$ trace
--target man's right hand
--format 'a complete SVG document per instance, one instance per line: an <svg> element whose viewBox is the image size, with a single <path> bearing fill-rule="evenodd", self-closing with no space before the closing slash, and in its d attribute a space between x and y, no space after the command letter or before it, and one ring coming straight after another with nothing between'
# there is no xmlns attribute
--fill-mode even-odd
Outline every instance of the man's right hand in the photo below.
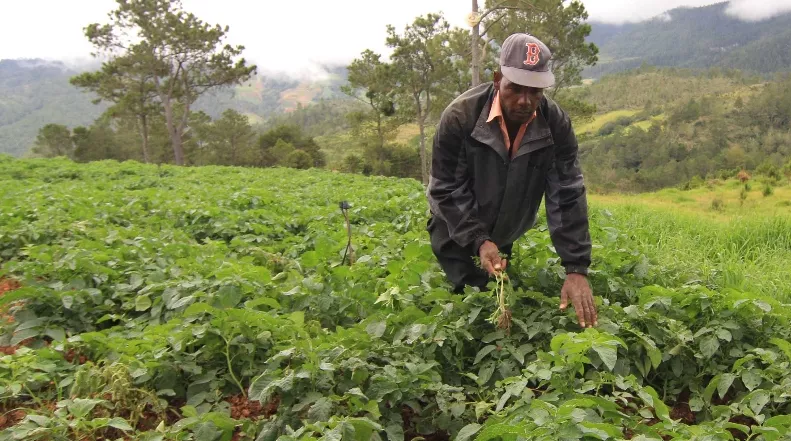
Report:
<svg viewBox="0 0 791 441"><path fill-rule="evenodd" d="M479 250L479 254L481 265L490 275L494 275L505 270L507 263L507 259L501 259L498 247L492 241L485 241L481 246Z"/></svg>

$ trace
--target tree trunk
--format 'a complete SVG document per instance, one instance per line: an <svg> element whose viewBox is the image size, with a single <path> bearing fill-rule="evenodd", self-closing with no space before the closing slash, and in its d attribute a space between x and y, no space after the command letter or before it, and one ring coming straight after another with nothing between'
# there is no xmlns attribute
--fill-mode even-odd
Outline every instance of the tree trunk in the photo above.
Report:
<svg viewBox="0 0 791 441"><path fill-rule="evenodd" d="M149 142L148 132L147 115L141 114L139 117L139 126L141 134L142 142L142 151L143 155L144 163L150 163L150 159L148 149L148 140Z"/></svg>
<svg viewBox="0 0 791 441"><path fill-rule="evenodd" d="M476 23L472 29L471 45L472 61L471 71L472 75L472 86L474 87L480 84L480 41L480 23ZM478 13L478 5L477 0L472 0L472 13Z"/></svg>
<svg viewBox="0 0 791 441"><path fill-rule="evenodd" d="M429 182L428 169L428 165L425 141L425 114L422 109L420 101L420 97L419 93L414 95L416 102L417 118L417 122L419 126L420 136L420 147L419 151L421 163L421 175L424 186L427 186Z"/></svg>
<svg viewBox="0 0 791 441"><path fill-rule="evenodd" d="M384 140L384 135L382 127L382 121L381 114L377 111L376 115L377 121L377 129L379 137L380 147L380 149L384 149L385 139Z"/></svg>
<svg viewBox="0 0 791 441"><path fill-rule="evenodd" d="M183 147L181 137L175 124L171 100L164 100L163 105L165 112L166 125L171 142L174 154L174 158L176 165L184 166L184 158Z"/></svg>

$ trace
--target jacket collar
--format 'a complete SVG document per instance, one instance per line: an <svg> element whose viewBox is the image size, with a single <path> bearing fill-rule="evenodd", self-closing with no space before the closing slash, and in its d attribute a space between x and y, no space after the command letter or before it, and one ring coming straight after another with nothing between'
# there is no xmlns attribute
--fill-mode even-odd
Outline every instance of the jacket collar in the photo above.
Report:
<svg viewBox="0 0 791 441"><path fill-rule="evenodd" d="M487 122L489 118L495 95L494 87L492 86L489 92L488 100L482 109L471 134L472 138L492 148L506 163L512 161L509 157L508 150L503 141L497 121ZM539 106L536 117L528 126L526 130L514 159L542 148L552 144L551 143L541 142L534 142L551 136L550 128Z"/></svg>

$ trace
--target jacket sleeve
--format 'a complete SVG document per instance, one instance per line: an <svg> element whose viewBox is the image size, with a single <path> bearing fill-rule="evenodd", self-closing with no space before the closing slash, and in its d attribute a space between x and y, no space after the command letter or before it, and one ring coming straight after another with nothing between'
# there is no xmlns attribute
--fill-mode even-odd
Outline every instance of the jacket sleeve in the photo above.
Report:
<svg viewBox="0 0 791 441"><path fill-rule="evenodd" d="M567 273L587 274L591 261L591 244L586 193L578 155L578 144L568 115L553 102L548 100L547 113L555 145L554 163L548 173L545 200L548 225L553 244Z"/></svg>
<svg viewBox="0 0 791 441"><path fill-rule="evenodd" d="M469 250L473 255L477 255L480 247L486 240L490 240L489 234L482 223L478 219L478 205L470 184L466 153L463 142L465 136L462 131L462 126L456 114L446 109L441 118L433 140L430 179L426 192L432 214L447 224L449 237L461 246Z"/></svg>

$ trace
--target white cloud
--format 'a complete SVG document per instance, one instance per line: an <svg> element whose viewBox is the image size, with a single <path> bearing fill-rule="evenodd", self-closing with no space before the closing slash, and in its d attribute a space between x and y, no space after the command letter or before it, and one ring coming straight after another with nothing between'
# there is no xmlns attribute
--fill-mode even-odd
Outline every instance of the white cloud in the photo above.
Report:
<svg viewBox="0 0 791 441"><path fill-rule="evenodd" d="M732 0L726 11L729 14L744 20L755 21L767 19L783 13L791 11L791 0L762 0L758 1L752 0Z"/></svg>
<svg viewBox="0 0 791 441"><path fill-rule="evenodd" d="M465 18L470 9L470 0L322 0L285 1L267 0L183 0L184 8L210 23L230 26L228 43L245 45L244 56L262 70L288 71L292 74L315 75L321 64L347 63L368 48L387 56L390 50L385 45L386 25L391 24L400 31L418 15L442 11L451 25L467 28ZM39 58L65 60L74 63L89 59L92 48L83 34L83 27L94 22L107 23L107 15L115 6L115 0L29 0L5 2L0 20L0 58ZM713 3L718 0L583 0L592 20L614 23L640 21L662 16L666 10L681 6L700 6ZM728 12L746 19L756 19L791 10L791 0L735 0ZM485 0L478 0L481 7Z"/></svg>

